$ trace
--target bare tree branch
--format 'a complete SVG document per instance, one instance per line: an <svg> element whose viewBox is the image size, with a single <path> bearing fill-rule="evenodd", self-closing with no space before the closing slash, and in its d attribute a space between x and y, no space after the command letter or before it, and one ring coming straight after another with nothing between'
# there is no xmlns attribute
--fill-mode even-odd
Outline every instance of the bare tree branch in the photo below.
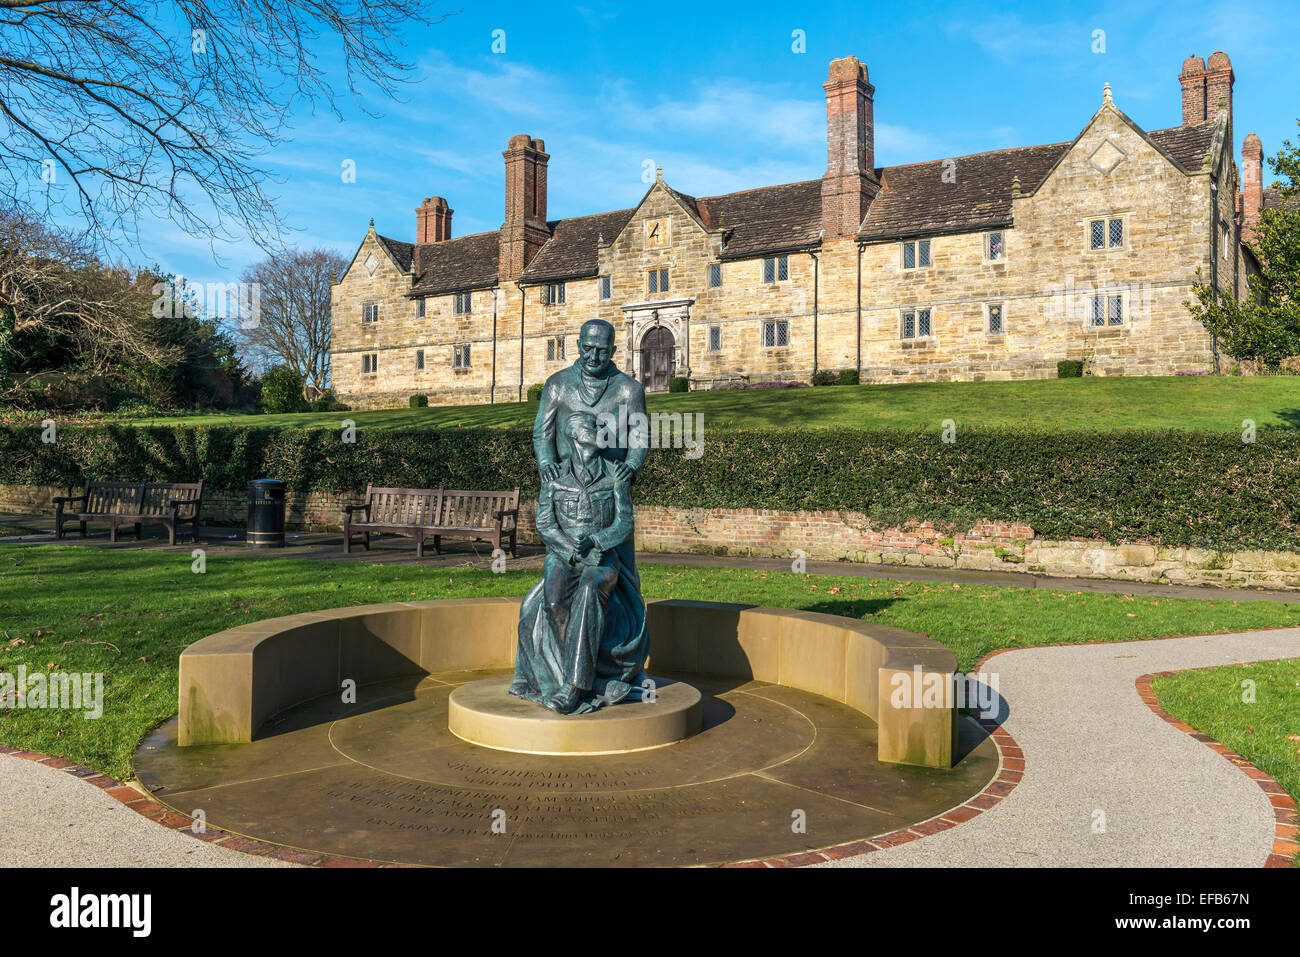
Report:
<svg viewBox="0 0 1300 957"><path fill-rule="evenodd" d="M266 189L269 176L258 163L284 136L287 113L300 101L324 105L338 116L341 89L328 81L324 63L335 56L341 62L348 96L363 109L367 90L391 97L412 68L397 55L404 26L443 21L413 0L160 0L147 4L118 0L0 0L0 200L41 210L76 209L86 218L87 234L100 246L138 246L141 226L157 216L213 243L246 235L268 252L277 249L284 226Z"/></svg>

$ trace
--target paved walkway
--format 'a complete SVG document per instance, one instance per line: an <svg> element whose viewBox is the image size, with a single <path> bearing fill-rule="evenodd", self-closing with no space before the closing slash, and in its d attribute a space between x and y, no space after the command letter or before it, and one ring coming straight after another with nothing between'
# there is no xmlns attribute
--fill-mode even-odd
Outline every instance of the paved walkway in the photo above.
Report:
<svg viewBox="0 0 1300 957"><path fill-rule="evenodd" d="M1134 681L1144 674L1269 659L1300 657L1300 629L1290 628L1241 634L1018 650L991 657L984 670L998 674L999 690L1010 710L1000 719L1025 753L1025 776L1015 789L993 808L952 829L899 846L818 866L1137 866L1260 867L1271 853L1275 832L1275 811L1256 782L1207 746L1159 718L1139 698ZM1093 833L1092 823L1098 810L1105 814L1105 833Z"/></svg>
<svg viewBox="0 0 1300 957"><path fill-rule="evenodd" d="M67 772L16 757L0 755L0 860L14 866L43 867L156 867L160 866L239 867L291 866L281 862L221 848L167 828L137 813L92 785Z"/></svg>

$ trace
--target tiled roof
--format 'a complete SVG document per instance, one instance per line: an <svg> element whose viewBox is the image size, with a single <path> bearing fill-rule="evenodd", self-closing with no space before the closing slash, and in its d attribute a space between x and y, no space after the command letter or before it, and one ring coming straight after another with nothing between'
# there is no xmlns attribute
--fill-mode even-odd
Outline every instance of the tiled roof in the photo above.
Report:
<svg viewBox="0 0 1300 957"><path fill-rule="evenodd" d="M1300 195L1293 196L1288 199L1283 197L1281 189L1274 187L1269 187L1262 191L1261 209L1266 210L1278 208L1285 206L1289 208L1300 209Z"/></svg>
<svg viewBox="0 0 1300 957"><path fill-rule="evenodd" d="M540 249L521 276L524 282L595 275L598 267L597 244L602 238L607 243L613 241L631 217L635 210L628 209L549 222L552 238Z"/></svg>
<svg viewBox="0 0 1300 957"><path fill-rule="evenodd" d="M1210 121L1188 126L1181 126L1147 133L1153 141L1172 156L1186 171L1195 172L1201 169L1204 155L1211 146L1215 131L1216 124Z"/></svg>
<svg viewBox="0 0 1300 957"><path fill-rule="evenodd" d="M404 272L409 272L411 264L414 248L413 244L391 239L375 233L377 238L393 257Z"/></svg>
<svg viewBox="0 0 1300 957"><path fill-rule="evenodd" d="M883 188L871 204L859 235L862 239L880 239L948 231L971 230L1010 223L1012 218L1011 192L1014 178L1019 178L1022 191L1029 193L1037 189L1072 144L1059 143L975 154L968 156L876 170ZM1216 124L1211 122L1149 132L1148 137L1186 170L1199 171L1204 154L1212 144ZM947 182L943 173L951 171Z"/></svg>
<svg viewBox="0 0 1300 957"><path fill-rule="evenodd" d="M700 217L714 228L724 228L725 241L722 258L733 258L817 243L821 229L821 180L813 180L797 183L744 191L698 200L706 214Z"/></svg>
<svg viewBox="0 0 1300 957"><path fill-rule="evenodd" d="M412 295L428 295L493 286L497 283L499 256L499 231L490 231L418 246L417 278L411 291Z"/></svg>
<svg viewBox="0 0 1300 957"><path fill-rule="evenodd" d="M709 229L721 227L725 230L724 258L733 258L817 242L820 229L820 180L749 190L715 197L697 198L666 187L677 200ZM552 238L538 253L523 274L523 280L531 282L596 274L598 268L597 241L613 242L636 210L619 211L551 222Z"/></svg>
<svg viewBox="0 0 1300 957"><path fill-rule="evenodd" d="M1035 191L1072 144L1059 143L998 151L875 170L883 189L872 202L858 236L863 239L881 239L948 231L972 230L1011 223L1011 188L1017 176L1025 193ZM821 180L807 181L700 198L664 187L709 229L724 230L723 258L741 258L818 243L821 227ZM494 285L498 280L499 232L492 231L419 246L379 237L405 270L415 256L417 279L411 294L435 294ZM636 210L627 209L549 222L551 236L524 271L521 280L532 282L597 275L599 241L613 242ZM1188 171L1197 171L1214 138L1215 122L1148 132L1149 138ZM1265 190L1265 209L1271 192Z"/></svg>
<svg viewBox="0 0 1300 957"><path fill-rule="evenodd" d="M1071 144L1058 144L1004 150L877 170L883 188L871 203L859 234L862 239L879 239L1009 224L1011 220L1011 193L1014 178L1018 176L1023 192L1035 190Z"/></svg>

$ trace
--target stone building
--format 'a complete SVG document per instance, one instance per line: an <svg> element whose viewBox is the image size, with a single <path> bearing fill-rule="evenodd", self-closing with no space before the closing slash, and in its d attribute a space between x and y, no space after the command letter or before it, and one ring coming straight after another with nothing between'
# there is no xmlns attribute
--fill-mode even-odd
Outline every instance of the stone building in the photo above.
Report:
<svg viewBox="0 0 1300 957"><path fill-rule="evenodd" d="M1240 241L1269 200L1261 185L1262 146L1252 134L1243 145L1244 190L1232 153L1232 64L1218 51L1207 62L1190 56L1179 75L1184 113L1178 126L1148 132L1119 110L1107 85L1100 107L1073 140L891 167L877 165L873 133L874 90L865 65L852 56L833 60L826 83L827 170L820 179L702 198L682 193L658 175L636 208L558 220L547 219L548 154L542 139L512 135L505 151L505 217L499 231L452 237L452 211L444 197L429 197L417 208L414 244L368 231L344 276L333 286L332 383L337 397L357 407L402 406L416 393L436 404L512 401L574 359L579 325L591 316L608 319L619 332L617 362L655 391L682 375L698 390L772 379L808 380L817 370L858 369L863 383L1053 377L1061 359L1085 359L1094 375L1161 374L1211 367L1217 360L1212 339L1185 308L1198 273L1231 295L1244 293L1254 261Z"/></svg>

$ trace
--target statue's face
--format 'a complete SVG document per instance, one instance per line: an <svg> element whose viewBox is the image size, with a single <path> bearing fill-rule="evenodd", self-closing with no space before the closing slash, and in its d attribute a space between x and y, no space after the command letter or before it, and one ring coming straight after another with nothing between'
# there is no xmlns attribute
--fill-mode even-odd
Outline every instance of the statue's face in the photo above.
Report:
<svg viewBox="0 0 1300 957"><path fill-rule="evenodd" d="M578 342L581 366L588 375L602 376L609 368L615 349L612 336L609 331L598 327L585 327L581 330Z"/></svg>

